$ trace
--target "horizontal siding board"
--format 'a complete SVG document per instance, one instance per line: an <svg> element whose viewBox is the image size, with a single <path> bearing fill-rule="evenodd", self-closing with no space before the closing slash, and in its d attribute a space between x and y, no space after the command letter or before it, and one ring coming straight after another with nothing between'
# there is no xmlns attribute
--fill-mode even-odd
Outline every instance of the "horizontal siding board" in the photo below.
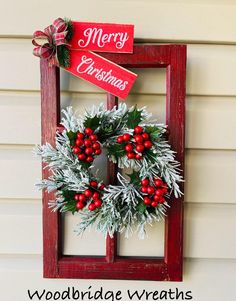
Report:
<svg viewBox="0 0 236 301"><path fill-rule="evenodd" d="M1 165L0 180L1 185L0 194L0 198L38 198L42 195L34 186L35 182L41 178L41 166L40 159L34 157L30 149L21 150L7 149L0 149L0 167Z"/></svg>
<svg viewBox="0 0 236 301"><path fill-rule="evenodd" d="M118 236L118 255L123 256L147 256L164 257L164 229L165 225L163 220L162 222L156 223L151 226L147 226L146 231L147 231L147 235L144 240L138 238L137 232L128 238L127 239L123 233Z"/></svg>
<svg viewBox="0 0 236 301"><path fill-rule="evenodd" d="M77 236L73 229L77 230L77 225L80 219L79 215L73 215L69 213L65 215L64 224L64 234L63 238L64 242L64 249L63 253L66 255L85 255L83 254L92 255L96 255L100 256L105 255L105 243L103 234L92 231L87 231L81 236ZM157 223L152 227L148 227L147 230L148 236L143 240L139 240L136 234L132 236L127 239L124 234L120 235L118 242L118 255L123 256L163 256L164 252L164 223ZM93 245L93 248L89 248L87 247Z"/></svg>
<svg viewBox="0 0 236 301"><path fill-rule="evenodd" d="M6 2L0 16L3 24L7 24L7 26L2 26L0 30L0 35L24 35L31 36L36 29L43 29L59 16L66 16L75 20L135 24L135 37L142 39L167 40L176 40L205 41L236 42L236 35L233 29L235 26L235 13L236 9L234 1L214 1L210 0L190 1L149 1L148 4L144 1L137 0L129 1L112 1L100 0L98 6L96 0L88 0L85 2L72 1L70 6L65 7L60 0L57 6L49 5L46 0L42 0L40 3L24 0L16 3L13 11L10 2ZM25 15L23 23L19 11L30 11L31 13ZM8 22L8 15L11 15L14 22ZM135 13L130 14L131 11Z"/></svg>
<svg viewBox="0 0 236 301"><path fill-rule="evenodd" d="M189 258L236 258L236 239L234 234L234 230L236 226L236 206L231 204L187 204L185 205L184 240L184 257ZM41 207L40 203L26 203L20 199L18 203L14 202L5 201L0 203L0 240L4 242L0 247L0 254L41 254L42 250L41 223ZM68 255L82 255L86 254L93 255L103 255L105 252L103 243L104 239L101 235L96 233L92 230L81 238L77 236L74 231L79 220L77 216L73 216L69 213L66 218L66 225L64 229L64 253ZM147 231L148 236L147 240L139 241L134 235L130 240L126 240L122 237L120 241L119 252L120 255L134 256L136 255L143 256L163 255L163 228L161 224L154 225L155 231ZM153 254L155 249L156 253Z"/></svg>
<svg viewBox="0 0 236 301"><path fill-rule="evenodd" d="M41 129L40 108L40 97L39 93L24 93L0 92L0 110L1 114L0 123L0 144L33 144L40 143L41 139L41 134L40 127Z"/></svg>
<svg viewBox="0 0 236 301"><path fill-rule="evenodd" d="M236 46L210 45L203 45L197 44L195 45L188 45L187 87L187 93L191 95L236 95L235 75L236 65L236 58L235 56ZM5 72L4 77L1 78L0 85L0 90L39 90L39 60L32 55L32 46L29 39L22 40L18 39L0 39L0 61L2 70L12 70L12 72ZM141 69L137 70L139 75L137 81L130 92L140 94L152 94L165 93L165 70L160 69ZM67 91L73 91L91 93L102 93L103 91L88 83L68 73L63 72L61 89ZM24 70L24 76L22 76L22 70Z"/></svg>
<svg viewBox="0 0 236 301"><path fill-rule="evenodd" d="M236 191L233 189L235 181L235 175L234 171L236 167L236 151L224 151L202 150L188 150L186 153L186 177L185 192L186 196L185 200L188 202L201 203L235 203L236 199ZM42 195L34 186L35 182L41 177L41 168L40 159L34 157L29 149L20 149L16 150L12 149L0 149L0 164L1 168L0 177L0 181L2 184L0 191L0 198L38 198ZM102 156L98 163L101 171L104 160ZM222 192L222 187L224 188Z"/></svg>
<svg viewBox="0 0 236 301"><path fill-rule="evenodd" d="M236 205L206 204L187 204L184 217L185 221L184 230L184 257L203 258L236 258L236 238L234 234L234 230L236 226Z"/></svg>
<svg viewBox="0 0 236 301"><path fill-rule="evenodd" d="M128 300L127 294L127 290L134 291L138 289L141 293L143 289L149 291L158 291L171 289L175 292L177 287L179 291L192 291L193 300L206 301L220 301L224 300L229 296L233 296L235 292L235 278L236 260L184 260L184 283L161 282L161 284L154 281L141 281L92 280L80 279L81 280L73 279L62 280L56 279L42 279L42 260L40 257L30 256L26 258L23 256L2 256L0 259L0 280L3 285L1 287L1 296L4 301L10 301L15 300L24 301L28 300L27 289L34 293L35 289L40 291L44 289L49 290L53 292L58 291L62 292L67 289L73 287L78 290L87 291L91 284L91 291L99 290L102 286L105 292L112 290L116 292L121 289L123 300ZM214 288L209 288L211 283L214 283ZM12 284L14 282L14 290Z"/></svg>
<svg viewBox="0 0 236 301"><path fill-rule="evenodd" d="M42 253L42 244L41 221L41 205L36 203L25 203L21 201L23 200L18 200L18 202L10 202L0 203L0 239L1 243L0 248L0 254L38 254Z"/></svg>
<svg viewBox="0 0 236 301"><path fill-rule="evenodd" d="M78 290L87 291L90 285L93 292L100 289L102 287L105 292L112 290L116 292L121 289L123 300L127 300L127 290L133 291L138 290L142 293L142 290L153 291L169 290L170 289L176 292L176 287L180 291L192 291L193 300L206 301L210 300L219 301L225 300L229 296L233 296L235 292L235 278L236 260L215 260L193 259L184 261L184 282L180 283L172 282L163 282L160 284L154 281L141 281L93 280L81 279L69 279L65 280L53 279L42 279L42 260L40 257L32 256L27 257L23 256L0 256L0 280L3 285L1 287L1 296L4 301L21 300L29 300L27 290L33 292L36 290L42 291L43 289L53 291L63 291L73 287ZM211 283L214 283L214 288L209 288ZM14 283L14 290L12 284L12 283Z"/></svg>
<svg viewBox="0 0 236 301"><path fill-rule="evenodd" d="M236 131L236 120L235 116L236 108L236 97L204 97L188 96L186 102L186 148L211 149L236 149L236 139L234 139Z"/></svg>
<svg viewBox="0 0 236 301"><path fill-rule="evenodd" d="M96 232L91 229L91 231L85 231L82 236L78 236L76 232L77 227L80 217L78 214L73 215L70 213L66 213L63 223L63 227L64 231L63 238L64 243L63 248L63 254L68 255L88 255L105 256L106 252L106 248L104 235ZM88 246L93 246L92 248Z"/></svg>
<svg viewBox="0 0 236 301"><path fill-rule="evenodd" d="M5 70L4 75L0 79L0 89L15 90L39 90L40 88L39 60L34 57L32 53L32 49L31 40L9 39L0 39L0 58L1 70Z"/></svg>
<svg viewBox="0 0 236 301"><path fill-rule="evenodd" d="M232 203L236 204L236 190L234 189L236 178L235 172L236 164L236 151L227 151L197 150L189 150L186 157L185 180L186 178L185 193L185 199L189 202L212 203Z"/></svg>
<svg viewBox="0 0 236 301"><path fill-rule="evenodd" d="M236 108L236 97L215 97L193 96L187 96L186 101L186 148L209 149L236 149L236 139L233 139L236 131L236 120L235 116ZM0 130L0 144L39 144L41 139L40 128L40 96L39 92L0 92L0 112L1 110L0 128L5 130ZM129 107L136 104L140 107L146 106L148 111L152 112L153 118L157 119L159 123L165 123L165 95L147 95L137 94L139 95L130 94L126 102ZM83 114L85 109L93 105L98 105L106 100L106 94L101 94L62 93L62 108L71 105L78 114Z"/></svg>

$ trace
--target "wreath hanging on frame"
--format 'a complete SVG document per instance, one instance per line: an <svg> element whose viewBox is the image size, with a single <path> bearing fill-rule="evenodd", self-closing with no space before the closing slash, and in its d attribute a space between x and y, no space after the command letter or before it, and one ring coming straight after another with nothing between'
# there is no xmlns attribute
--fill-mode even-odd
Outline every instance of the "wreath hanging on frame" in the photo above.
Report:
<svg viewBox="0 0 236 301"><path fill-rule="evenodd" d="M36 147L36 154L41 156L46 168L50 170L51 174L48 178L42 180L36 184L40 189L45 189L49 192L55 191L55 200L50 201L49 206L54 211L60 210L62 212L70 211L74 214L78 212L81 216L77 231L79 235L92 225L99 231L112 237L115 232L124 232L127 238L133 231L137 231L140 238L145 237L145 226L163 219L169 206L170 195L174 194L176 199L182 194L178 184L183 181L179 168L179 163L175 160L174 153L167 141L167 129L165 125L150 121L151 114L147 112L145 108L138 109L136 106L129 108L123 103L108 111L103 104L86 112L84 116L77 117L71 107L62 111L64 115L61 123L64 127L63 133L56 133L56 141L55 148L48 144ZM106 185L95 175L93 163L95 158L105 151L109 160L117 164L121 171L117 173L118 185ZM122 174L124 168L132 169L132 173Z"/></svg>

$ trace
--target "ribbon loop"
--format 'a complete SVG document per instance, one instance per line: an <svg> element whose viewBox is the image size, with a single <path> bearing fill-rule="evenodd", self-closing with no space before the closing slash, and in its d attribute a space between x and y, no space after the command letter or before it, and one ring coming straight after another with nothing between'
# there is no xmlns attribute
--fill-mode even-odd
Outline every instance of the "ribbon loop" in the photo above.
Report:
<svg viewBox="0 0 236 301"><path fill-rule="evenodd" d="M51 59L56 55L57 51L57 46L63 45L67 45L66 36L68 32L66 31L67 27L67 26L66 22L61 18L59 18L54 21L52 25L50 25L43 30L45 31L41 31L39 30L34 32L32 42L33 45L36 46L33 50L33 54L38 57L42 58Z"/></svg>
<svg viewBox="0 0 236 301"><path fill-rule="evenodd" d="M67 26L65 21L61 18L57 18L53 23L53 25L55 28L57 32L62 32L66 30Z"/></svg>

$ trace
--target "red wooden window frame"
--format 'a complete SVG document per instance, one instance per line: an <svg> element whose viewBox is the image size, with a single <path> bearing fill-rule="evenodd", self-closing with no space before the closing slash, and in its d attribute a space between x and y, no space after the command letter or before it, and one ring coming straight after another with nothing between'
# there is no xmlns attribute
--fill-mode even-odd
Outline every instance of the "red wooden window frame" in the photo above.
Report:
<svg viewBox="0 0 236 301"><path fill-rule="evenodd" d="M182 281L183 221L183 197L175 201L172 196L171 207L168 211L168 215L165 220L165 236L164 257L122 257L117 255L117 238L106 237L106 255L101 257L95 256L66 256L62 254L62 244L61 221L60 214L52 213L48 206L48 201L54 197L53 193L43 193L43 243L44 277L50 278L119 279L171 281ZM133 54L111 54L105 53L99 54L104 57L118 64L127 68L166 68L166 122L169 128L169 140L172 147L177 153L176 157L181 164L182 171L184 168L184 141L185 119L185 90L186 68L186 45L135 45ZM54 145L55 133L59 129L60 113L60 90L59 67L49 67L45 60L41 60L41 87L42 109L42 143L48 142ZM109 162L108 168L110 183L115 182L116 166ZM117 104L117 98L112 95L108 94L107 101L108 108L111 108ZM48 177L48 171L43 169L43 176ZM185 188L181 185L182 192Z"/></svg>

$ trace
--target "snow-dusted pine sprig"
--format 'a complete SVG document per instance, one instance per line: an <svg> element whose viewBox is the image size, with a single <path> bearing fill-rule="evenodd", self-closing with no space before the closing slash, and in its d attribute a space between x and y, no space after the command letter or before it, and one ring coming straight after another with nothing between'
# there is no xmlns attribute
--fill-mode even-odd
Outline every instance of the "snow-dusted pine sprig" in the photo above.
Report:
<svg viewBox="0 0 236 301"><path fill-rule="evenodd" d="M150 225L155 221L163 220L168 204L166 203L159 206L150 214L148 210L140 211L138 208L139 204L143 201L143 197L134 185L119 173L117 175L119 185L110 185L105 188L105 192L102 198L103 202L103 206L101 207L100 212L91 212L87 210L81 213L81 220L76 231L79 234L83 233L87 227L96 222L96 230L106 235L109 234L112 238L115 232L124 233L127 239L133 232L138 232L139 238L142 239L145 237L145 226L149 224Z"/></svg>
<svg viewBox="0 0 236 301"><path fill-rule="evenodd" d="M179 185L183 180L179 168L179 164L175 159L175 154L166 140L165 134L167 126L149 120L151 115L143 108L139 109L135 106L128 108L126 104L122 103L111 110L107 110L104 105L94 106L82 116L77 116L70 107L63 111L62 125L66 129L61 133L57 133L55 140L55 147L47 143L35 148L35 153L43 158L45 168L49 169L49 176L36 184L38 188L45 189L49 192L55 191L55 199L50 201L49 206L54 211L59 210L63 212L69 211L76 212L75 194L81 194L90 187L90 180L97 178L92 172L95 167L90 164L81 162L73 150L78 132L83 134L88 127L99 137L99 143L108 150L108 157L112 162L117 163L120 168L130 168L138 173L139 182L147 177L152 184L157 179L162 179L168 186L167 199L173 191L177 199L181 194ZM145 194L140 192L140 187L135 181L129 180L118 173L119 185L108 185L102 193L102 206L92 211L88 210L88 205L94 201L89 201L84 209L80 211L81 219L76 233L81 233L92 225L96 225L97 230L107 235L113 236L115 232L125 233L126 238L133 232L138 232L139 237L143 238L145 234L145 227L163 219L165 215L168 204L165 200L157 206L151 207L144 204ZM141 161L137 159L129 160L124 151L124 146L117 144L118 137L127 134L134 138L137 125L141 126L149 136L152 143L151 149L147 149Z"/></svg>

